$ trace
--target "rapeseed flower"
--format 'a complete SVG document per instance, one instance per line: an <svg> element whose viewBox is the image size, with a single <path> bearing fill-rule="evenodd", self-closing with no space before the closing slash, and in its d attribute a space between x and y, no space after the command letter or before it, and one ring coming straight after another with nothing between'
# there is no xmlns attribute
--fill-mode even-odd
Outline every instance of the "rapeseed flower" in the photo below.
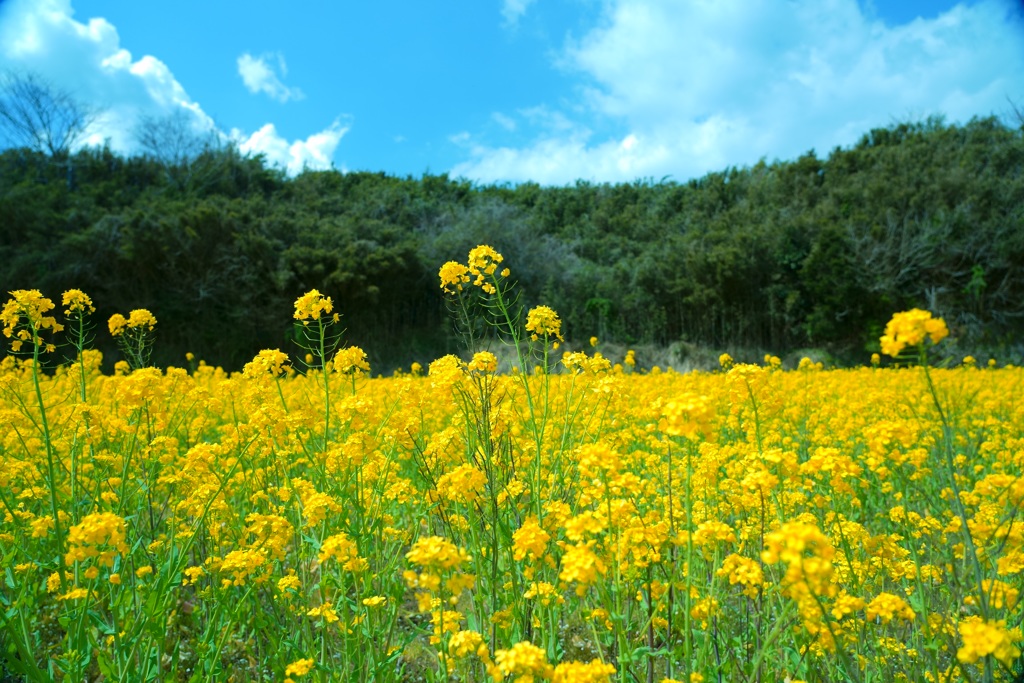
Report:
<svg viewBox="0 0 1024 683"><path fill-rule="evenodd" d="M531 309L527 314L526 330L531 333L531 340L536 341L541 337L563 340L561 333L561 321L558 315L554 310L547 306L542 305Z"/></svg>
<svg viewBox="0 0 1024 683"><path fill-rule="evenodd" d="M70 546L65 559L68 564L96 557L99 564L103 566L112 567L116 556L128 552L126 541L127 531L125 521L122 517L109 512L87 514L80 523L70 528L67 539Z"/></svg>
<svg viewBox="0 0 1024 683"><path fill-rule="evenodd" d="M338 350L333 359L332 366L335 371L341 374L346 374L359 375L370 372L370 368L365 351L361 348L356 346L351 346Z"/></svg>
<svg viewBox="0 0 1024 683"><path fill-rule="evenodd" d="M756 561L738 554L734 553L727 556L722 562L721 566L716 572L716 576L727 577L730 585L742 585L742 593L751 599L756 598L760 588L764 583L764 576L761 567Z"/></svg>
<svg viewBox="0 0 1024 683"><path fill-rule="evenodd" d="M917 346L921 344L928 338L934 346L947 337L949 333L945 321L940 318L934 318L930 312L915 308L909 311L896 313L888 323L880 340L882 352L893 357L897 356L908 346Z"/></svg>
<svg viewBox="0 0 1024 683"><path fill-rule="evenodd" d="M458 569L463 563L468 561L469 557L466 551L443 537L433 536L418 539L412 546L410 550L406 555L406 559L413 564L427 568L446 570Z"/></svg>
<svg viewBox="0 0 1024 683"><path fill-rule="evenodd" d="M467 265L470 274L474 276L473 285L479 287L487 294L495 294L497 290L494 283L486 281L488 276L493 278L498 266L503 260L503 256L488 245L479 245L469 252ZM508 277L508 272L505 268L501 273L502 277Z"/></svg>
<svg viewBox="0 0 1024 683"><path fill-rule="evenodd" d="M295 302L294 318L301 321L306 324L311 320L319 320L323 314L328 314L332 312L333 308L332 298L323 296L317 289L313 289L299 297Z"/></svg>
<svg viewBox="0 0 1024 683"><path fill-rule="evenodd" d="M62 296L62 303L66 308L64 312L67 315L90 313L94 312L95 308L90 297L80 290L76 289L71 289L64 292Z"/></svg>
<svg viewBox="0 0 1024 683"><path fill-rule="evenodd" d="M597 659L585 663L576 661L563 662L556 665L552 674L552 683L607 683L616 672L615 666Z"/></svg>
<svg viewBox="0 0 1024 683"><path fill-rule="evenodd" d="M313 659L305 658L307 659L300 659L293 662L286 667L285 674L286 677L296 676L297 677L301 677L309 673L314 668L315 664Z"/></svg>
<svg viewBox="0 0 1024 683"><path fill-rule="evenodd" d="M318 560L322 565L329 559L333 558L341 565L343 570L354 573L364 571L368 566L367 560L359 556L357 545L345 532L340 532L325 539L321 545L318 555Z"/></svg>
<svg viewBox="0 0 1024 683"><path fill-rule="evenodd" d="M868 621L877 619L884 624L890 623L893 619L898 618L908 621L913 621L916 615L909 605L900 597L891 593L882 592L871 600L865 607L865 616Z"/></svg>
<svg viewBox="0 0 1024 683"><path fill-rule="evenodd" d="M495 651L494 667L501 676L512 676L513 683L533 683L538 679L551 679L553 668L547 661L546 652L541 648L528 642L518 642L508 649L503 649Z"/></svg>
<svg viewBox="0 0 1024 683"><path fill-rule="evenodd" d="M461 630L451 635L448 644L448 655L455 658L460 659L473 655L485 658L488 654L487 646L482 636L479 632L472 630Z"/></svg>
<svg viewBox="0 0 1024 683"><path fill-rule="evenodd" d="M474 354L471 360L467 365L467 370L471 372L486 374L492 374L497 372L498 364L497 357L492 353L488 351L481 351Z"/></svg>
<svg viewBox="0 0 1024 683"><path fill-rule="evenodd" d="M606 571L605 563L601 559L593 550L593 541L588 542L581 542L567 548L562 558L561 569L559 575L559 579L567 584L576 583L576 594L582 597L590 586L596 582Z"/></svg>
<svg viewBox="0 0 1024 683"><path fill-rule="evenodd" d="M145 309L136 309L131 311L128 318L120 314L115 314L108 320L108 327L110 332L113 337L119 337L127 331L133 331L146 332L150 331L155 327L157 320L149 310Z"/></svg>
<svg viewBox="0 0 1024 683"><path fill-rule="evenodd" d="M5 337L12 338L11 349L16 352L20 350L24 342L30 341L36 343L40 341L39 335L41 331L48 329L54 332L61 332L63 328L52 315L47 315L55 306L51 300L43 296L39 290L16 290L9 292L11 296L0 313L0 320L3 324L3 333ZM53 344L45 344L45 350L50 351L54 350Z"/></svg>
<svg viewBox="0 0 1024 683"><path fill-rule="evenodd" d="M985 620L976 616L963 619L958 626L958 631L963 644L957 651L957 659L963 663L974 663L983 657L991 655L1006 666L1011 666L1020 655L1020 650L1015 644L1023 639L1020 628L1007 629L1006 620Z"/></svg>
<svg viewBox="0 0 1024 683"><path fill-rule="evenodd" d="M442 265L439 271L439 275L441 283L441 287L447 294L453 294L463 291L463 285L468 284L470 280L468 267L456 261L450 261Z"/></svg>

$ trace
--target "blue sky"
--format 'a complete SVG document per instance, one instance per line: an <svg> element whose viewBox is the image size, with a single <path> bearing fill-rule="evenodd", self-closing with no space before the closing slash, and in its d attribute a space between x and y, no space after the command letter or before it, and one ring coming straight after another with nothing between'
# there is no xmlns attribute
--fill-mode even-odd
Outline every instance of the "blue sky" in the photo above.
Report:
<svg viewBox="0 0 1024 683"><path fill-rule="evenodd" d="M641 178L685 180L728 167L794 157L812 148L825 156L833 147L853 144L868 128L940 114L952 122L1011 111L1007 98L1024 103L1024 11L1021 0L529 0L307 0L298 3L222 0L1 0L0 5L0 67L31 70L104 110L88 139L131 153L137 118L183 112L197 132L213 132L295 174L305 167L381 171L402 176L445 172L482 183L531 181L562 186L577 179L626 183Z"/></svg>

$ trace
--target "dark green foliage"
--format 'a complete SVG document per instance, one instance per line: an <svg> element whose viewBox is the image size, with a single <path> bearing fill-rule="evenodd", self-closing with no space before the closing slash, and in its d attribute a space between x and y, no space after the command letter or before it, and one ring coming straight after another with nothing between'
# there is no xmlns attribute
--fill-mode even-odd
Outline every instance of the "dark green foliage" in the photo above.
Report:
<svg viewBox="0 0 1024 683"><path fill-rule="evenodd" d="M716 173L685 183L577 184L565 187L479 186L444 175L402 179L379 173L306 172L292 180L231 148L208 148L194 158L177 163L92 149L59 159L22 149L0 153L0 285L5 290L36 287L55 300L68 287L82 288L97 302L97 345L114 359L115 347L103 330L110 314L148 307L158 318L155 362L183 365L185 351L235 370L264 347L290 350L292 301L313 287L332 297L347 329L346 343L364 346L377 373L456 350L435 274L444 260L464 260L470 247L487 242L504 254L529 306L545 302L561 313L570 342L595 335L613 342L768 348L780 354L808 346L826 350L838 358L861 362L894 311L919 305L947 318L962 351L1018 356L1024 323L1024 134L990 118L951 127L936 119L872 130L851 148Z"/></svg>

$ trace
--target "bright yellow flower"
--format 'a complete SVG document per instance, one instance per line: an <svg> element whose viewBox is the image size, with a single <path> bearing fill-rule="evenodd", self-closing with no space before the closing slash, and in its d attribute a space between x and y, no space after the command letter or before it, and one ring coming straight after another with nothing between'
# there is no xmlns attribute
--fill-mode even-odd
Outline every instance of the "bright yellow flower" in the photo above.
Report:
<svg viewBox="0 0 1024 683"><path fill-rule="evenodd" d="M244 376L253 378L268 374L275 377L282 375L286 371L289 360L288 355L278 349L263 349L252 360L244 366L243 373Z"/></svg>
<svg viewBox="0 0 1024 683"><path fill-rule="evenodd" d="M532 333L531 337L535 342L540 337L552 337L562 341L561 330L561 322L556 312L548 306L537 306L529 311L525 328L528 332Z"/></svg>
<svg viewBox="0 0 1024 683"><path fill-rule="evenodd" d="M693 439L709 433L712 420L714 416L714 410L707 397L687 392L680 394L666 403L662 411L662 418L659 422L659 429L668 436L680 436Z"/></svg>
<svg viewBox="0 0 1024 683"><path fill-rule="evenodd" d="M301 321L316 320L320 319L321 315L331 313L333 309L333 304L330 297L324 297L318 290L313 289L298 298L295 302L295 307L294 318Z"/></svg>
<svg viewBox="0 0 1024 683"><path fill-rule="evenodd" d="M448 570L457 568L463 563L469 561L469 556L465 551L446 539L436 536L419 538L412 546L406 557L411 563L423 567Z"/></svg>
<svg viewBox="0 0 1024 683"><path fill-rule="evenodd" d="M512 676L515 683L532 683L538 678L550 678L552 674L552 666L547 662L545 650L528 642L520 642L505 650L497 650L495 654L495 665L498 671L504 676Z"/></svg>
<svg viewBox="0 0 1024 683"><path fill-rule="evenodd" d="M916 615L909 605L899 596L884 592L878 595L865 606L865 616L868 621L879 619L883 624L887 624L897 617L907 621L913 621Z"/></svg>
<svg viewBox="0 0 1024 683"><path fill-rule="evenodd" d="M74 313L91 313L95 311L91 298L79 289L71 289L64 292L62 296L62 304L67 307L64 311L66 315L71 315Z"/></svg>
<svg viewBox="0 0 1024 683"><path fill-rule="evenodd" d="M896 313L888 323L880 340L883 354L895 357L907 346L917 346L924 342L926 336L934 346L942 341L949 333L943 318L933 318L930 312L915 308L909 311Z"/></svg>
<svg viewBox="0 0 1024 683"><path fill-rule="evenodd" d="M513 556L515 560L520 561L527 559L534 561L544 555L550 536L540 525L535 517L528 517L513 535Z"/></svg>
<svg viewBox="0 0 1024 683"><path fill-rule="evenodd" d="M44 296L37 290L17 290L9 292L12 298L7 301L0 315L0 322L4 324L3 335L9 338L13 337L20 327L23 333L12 344L16 352L20 347L22 341L29 341L41 331L47 328L54 332L63 331L63 326L56 322L55 318L46 314L55 307L52 301ZM31 335L25 329L32 330Z"/></svg>
<svg viewBox="0 0 1024 683"><path fill-rule="evenodd" d="M300 659L293 662L287 666L285 673L286 676L295 676L300 677L305 675L311 671L315 664L314 659Z"/></svg>
<svg viewBox="0 0 1024 683"><path fill-rule="evenodd" d="M462 630L452 635L448 644L448 652L450 656L460 659L482 652L487 654L487 647L482 636L479 632L472 630Z"/></svg>
<svg viewBox="0 0 1024 683"><path fill-rule="evenodd" d="M603 575L606 570L606 565L594 552L592 548L593 542L582 542L568 548L563 556L559 579L567 584L576 582L576 594L582 596L590 585L596 582L599 576Z"/></svg>
<svg viewBox="0 0 1024 683"><path fill-rule="evenodd" d="M1014 644L1022 640L1021 628L1007 629L1005 620L985 620L975 616L966 618L959 623L958 630L964 645L956 651L958 660L963 663L973 663L985 656L992 655L1006 666L1010 666L1020 655L1020 649Z"/></svg>
<svg viewBox="0 0 1024 683"><path fill-rule="evenodd" d="M575 661L563 662L556 666L552 675L552 683L607 683L616 672L614 665L605 663L597 658L587 663Z"/></svg>
<svg viewBox="0 0 1024 683"><path fill-rule="evenodd" d="M467 367L470 372L489 373L496 373L498 365L497 357L492 353L488 351L481 351L474 354Z"/></svg>
<svg viewBox="0 0 1024 683"><path fill-rule="evenodd" d="M312 617L320 617L327 623L334 623L340 620L331 602L326 602L321 605L307 611L306 615Z"/></svg>
<svg viewBox="0 0 1024 683"><path fill-rule="evenodd" d="M715 576L728 577L730 585L739 585L743 587L743 593L751 598L756 598L759 588L764 582L763 572L760 565L752 559L734 553L727 556Z"/></svg>
<svg viewBox="0 0 1024 683"><path fill-rule="evenodd" d="M343 374L352 374L359 375L370 372L370 368L365 351L359 347L355 346L351 346L339 350L335 355L332 362L333 369L337 372Z"/></svg>
<svg viewBox="0 0 1024 683"><path fill-rule="evenodd" d="M152 313L146 309L136 309L131 311L127 319L122 315L118 313L113 315L108 321L108 327L110 332L113 337L121 336L126 331L132 331L147 332L152 330L157 322Z"/></svg>
<svg viewBox="0 0 1024 683"><path fill-rule="evenodd" d="M86 515L79 524L71 527L67 540L70 547L65 559L68 564L95 557L100 565L112 567L115 555L128 552L125 520L114 513L105 512Z"/></svg>
<svg viewBox="0 0 1024 683"><path fill-rule="evenodd" d="M470 279L469 274L469 268L462 264L454 261L450 261L442 265L439 271L439 275L441 283L441 288L447 293L452 294L463 291L463 285L469 283Z"/></svg>
<svg viewBox="0 0 1024 683"><path fill-rule="evenodd" d="M343 532L327 537L322 544L317 558L321 564L325 563L328 559L333 558L337 560L345 571L356 573L365 570L368 565L367 561L359 556L356 543Z"/></svg>

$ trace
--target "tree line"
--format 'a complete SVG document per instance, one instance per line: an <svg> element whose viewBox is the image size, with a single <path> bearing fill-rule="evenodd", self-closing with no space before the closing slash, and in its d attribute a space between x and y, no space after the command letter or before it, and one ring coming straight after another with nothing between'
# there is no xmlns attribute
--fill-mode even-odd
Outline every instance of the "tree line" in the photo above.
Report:
<svg viewBox="0 0 1024 683"><path fill-rule="evenodd" d="M292 302L312 287L332 297L343 316L347 343L364 346L377 372L457 351L436 275L443 261L464 259L470 247L486 242L502 252L520 285L525 306L546 303L560 312L569 341L598 336L604 341L681 348L751 348L782 354L810 347L826 351L839 362L863 362L892 312L918 306L945 317L958 340L957 353L996 354L1006 361L1022 357L1024 319L1024 130L987 117L954 126L934 118L871 130L849 148L725 170L686 182L641 180L626 184L578 182L569 186L481 185L442 174L404 177L368 172L308 171L292 178L227 144L160 150L159 141L175 139L165 127L147 153L129 157L104 148L50 151L42 147L13 147L0 153L0 286L7 290L35 287L55 299L68 287L86 290L96 302L97 347L117 357L104 323L112 313L148 307L159 320L154 362L182 365L186 351L228 369L238 369L263 347L293 351Z"/></svg>

